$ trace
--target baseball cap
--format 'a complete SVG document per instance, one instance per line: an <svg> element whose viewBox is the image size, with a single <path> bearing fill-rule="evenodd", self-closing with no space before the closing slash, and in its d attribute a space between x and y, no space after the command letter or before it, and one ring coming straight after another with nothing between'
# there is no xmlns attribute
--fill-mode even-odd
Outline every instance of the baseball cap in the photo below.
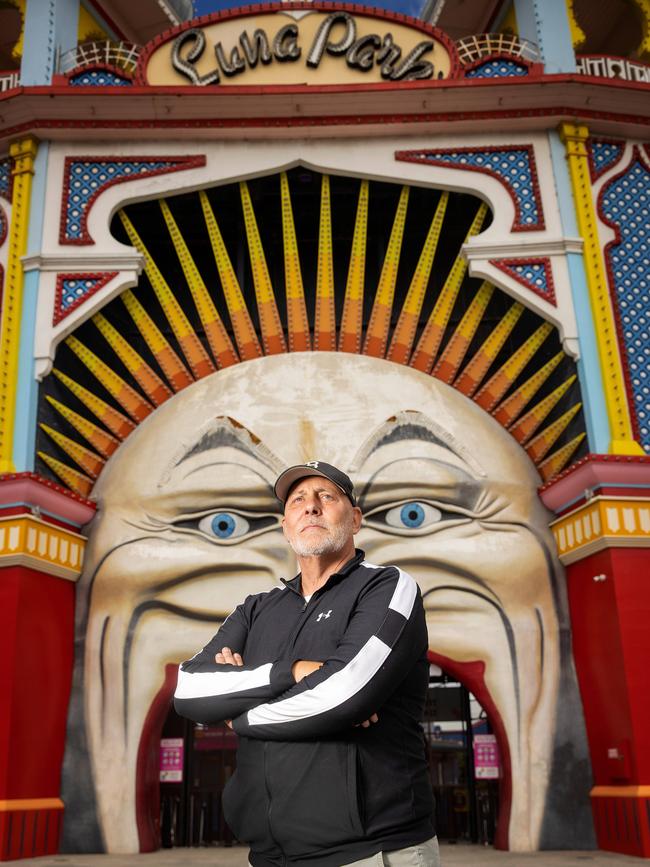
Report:
<svg viewBox="0 0 650 867"><path fill-rule="evenodd" d="M274 490L275 496L284 504L290 490L296 482L303 478L314 476L320 476L328 479L336 485L351 501L352 505L357 506L351 479L339 469L327 463L320 461L309 461L304 464L293 466L282 472L275 483Z"/></svg>

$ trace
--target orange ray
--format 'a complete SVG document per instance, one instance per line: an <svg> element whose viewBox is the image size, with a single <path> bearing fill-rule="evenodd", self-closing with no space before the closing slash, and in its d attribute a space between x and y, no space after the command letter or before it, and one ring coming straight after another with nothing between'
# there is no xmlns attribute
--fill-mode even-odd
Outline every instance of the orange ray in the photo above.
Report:
<svg viewBox="0 0 650 867"><path fill-rule="evenodd" d="M39 450L37 454L50 468L68 488L84 497L88 497L92 490L93 484L93 480L55 458Z"/></svg>
<svg viewBox="0 0 650 867"><path fill-rule="evenodd" d="M123 440L136 428L132 421L84 387L77 383L57 368L53 368L53 373L80 401L90 411L120 440Z"/></svg>
<svg viewBox="0 0 650 867"><path fill-rule="evenodd" d="M154 405L158 406L173 394L160 378L105 317L101 313L97 313L92 320L109 344Z"/></svg>
<svg viewBox="0 0 650 867"><path fill-rule="evenodd" d="M547 458L538 466L538 470L544 482L548 481L562 471L581 442L585 438L586 434L584 432L579 434Z"/></svg>
<svg viewBox="0 0 650 867"><path fill-rule="evenodd" d="M493 413L495 418L505 427L509 427L556 368L565 356L563 351L560 351L510 395L507 399L502 402Z"/></svg>
<svg viewBox="0 0 650 867"><path fill-rule="evenodd" d="M311 345L309 328L296 234L288 179L286 173L282 172L280 176L285 277L285 285L287 308L287 317L289 348L290 351L311 351Z"/></svg>
<svg viewBox="0 0 650 867"><path fill-rule="evenodd" d="M321 351L336 351L335 292L334 288L331 219L331 203L329 177L323 174L321 185L320 216L315 317L314 330L314 350Z"/></svg>
<svg viewBox="0 0 650 867"><path fill-rule="evenodd" d="M65 420L72 426L104 457L108 458L119 446L119 440L99 427L89 420L64 405L49 395L45 395L46 399Z"/></svg>
<svg viewBox="0 0 650 867"><path fill-rule="evenodd" d="M577 403L556 420L550 424L526 446L526 451L534 462L539 462L547 453L559 437L568 426L581 407L582 403Z"/></svg>
<svg viewBox="0 0 650 867"><path fill-rule="evenodd" d="M454 384L454 388L468 396L472 396L485 376L523 312L524 306L515 301L465 367Z"/></svg>
<svg viewBox="0 0 650 867"><path fill-rule="evenodd" d="M435 377L451 384L461 365L494 291L494 286L485 280L481 285L439 358L432 372Z"/></svg>
<svg viewBox="0 0 650 867"><path fill-rule="evenodd" d="M523 445L534 433L551 411L557 404L576 379L575 374L555 389L541 401L539 402L515 424L510 429L510 433Z"/></svg>
<svg viewBox="0 0 650 867"><path fill-rule="evenodd" d="M70 457L79 465L79 467L93 479L96 479L104 466L105 462L101 457L77 442L44 423L40 423L40 428Z"/></svg>
<svg viewBox="0 0 650 867"><path fill-rule="evenodd" d="M386 352L386 348L391 319L395 288L399 266L409 195L409 186L403 186L401 192L394 219L390 237L378 285L367 331L363 352L368 355L383 358Z"/></svg>
<svg viewBox="0 0 650 867"><path fill-rule="evenodd" d="M363 323L363 307L367 230L368 202L369 189L368 182L363 180L360 187L355 224L351 250L340 332L338 350L344 352L359 353L361 346L361 335Z"/></svg>
<svg viewBox="0 0 650 867"><path fill-rule="evenodd" d="M175 392L179 391L191 384L194 380L190 373L131 290L126 290L120 297L170 385Z"/></svg>
<svg viewBox="0 0 650 867"><path fill-rule="evenodd" d="M140 423L154 408L104 362L72 335L67 338L66 343L91 372L135 421Z"/></svg>
<svg viewBox="0 0 650 867"><path fill-rule="evenodd" d="M441 195L426 238L395 328L386 357L390 360L403 364L408 364L424 300L448 202L448 194L445 190Z"/></svg>
<svg viewBox="0 0 650 867"><path fill-rule="evenodd" d="M511 386L554 328L550 323L543 323L502 366L479 391L474 399L481 406L488 411L492 410Z"/></svg>
<svg viewBox="0 0 650 867"><path fill-rule="evenodd" d="M249 190L246 182L240 182L239 186L248 243L249 254L257 303L262 340L266 355L286 352L287 348L271 282Z"/></svg>

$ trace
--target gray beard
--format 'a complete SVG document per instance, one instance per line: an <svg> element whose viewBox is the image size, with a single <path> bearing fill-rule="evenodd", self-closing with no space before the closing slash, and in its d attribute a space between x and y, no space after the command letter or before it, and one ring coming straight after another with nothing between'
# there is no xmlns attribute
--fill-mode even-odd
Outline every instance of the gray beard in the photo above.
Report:
<svg viewBox="0 0 650 867"><path fill-rule="evenodd" d="M347 543L352 531L352 520L351 519L343 522L328 530L326 537L310 542L308 540L296 539L290 541L291 547L298 556L302 557L317 556L332 553L336 553L344 548Z"/></svg>

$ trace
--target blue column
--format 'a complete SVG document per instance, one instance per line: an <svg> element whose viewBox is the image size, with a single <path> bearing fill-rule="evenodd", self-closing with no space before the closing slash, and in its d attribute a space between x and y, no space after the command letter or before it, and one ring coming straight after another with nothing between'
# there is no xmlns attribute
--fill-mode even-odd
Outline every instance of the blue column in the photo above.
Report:
<svg viewBox="0 0 650 867"><path fill-rule="evenodd" d="M21 69L21 85L28 86L50 84L56 71L57 54L74 48L77 44L79 9L79 0L27 0L24 29L24 42Z"/></svg>
<svg viewBox="0 0 650 867"><path fill-rule="evenodd" d="M575 58L567 9L565 0L514 0L519 36L537 44L541 52L546 74L576 72Z"/></svg>
<svg viewBox="0 0 650 867"><path fill-rule="evenodd" d="M611 437L596 339L583 258L581 254L568 252L567 257L573 302L579 335L580 357L577 364L580 383L590 452L608 453ZM557 132L549 132L554 176L564 236L579 238L569 174L566 161L565 150Z"/></svg>
<svg viewBox="0 0 650 867"><path fill-rule="evenodd" d="M34 373L34 346L39 279L40 273L37 269L25 273L21 319L16 402L17 407L13 445L13 461L16 472L34 471L35 447L38 401L38 385ZM30 207L30 223L28 232L27 255L38 254L41 249L49 145L41 141L35 162Z"/></svg>

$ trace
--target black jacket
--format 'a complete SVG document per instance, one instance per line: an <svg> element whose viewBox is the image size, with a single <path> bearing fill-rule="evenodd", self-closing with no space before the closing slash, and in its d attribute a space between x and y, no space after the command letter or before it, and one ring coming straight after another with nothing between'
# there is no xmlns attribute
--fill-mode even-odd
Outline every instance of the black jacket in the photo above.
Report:
<svg viewBox="0 0 650 867"><path fill-rule="evenodd" d="M250 596L229 617L206 647L180 667L175 702L177 713L204 724L231 718L239 739L237 768L224 793L224 813L236 837L250 844L253 867L292 865L336 867L382 852L418 844L433 836L433 801L420 721L428 684L427 633L420 591L412 577L393 566L380 567L367 563L361 550L306 603L300 592L300 576L269 592ZM292 662L300 659L324 661L323 667L296 684L291 675ZM225 646L243 655L244 667L216 664L214 657ZM366 729L356 725L377 711L380 721Z"/></svg>

